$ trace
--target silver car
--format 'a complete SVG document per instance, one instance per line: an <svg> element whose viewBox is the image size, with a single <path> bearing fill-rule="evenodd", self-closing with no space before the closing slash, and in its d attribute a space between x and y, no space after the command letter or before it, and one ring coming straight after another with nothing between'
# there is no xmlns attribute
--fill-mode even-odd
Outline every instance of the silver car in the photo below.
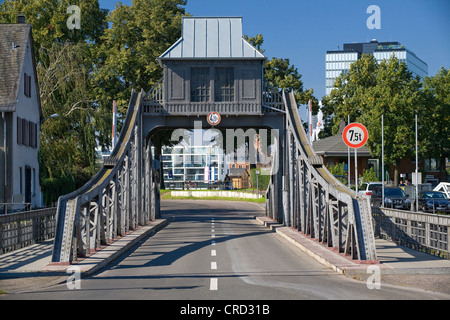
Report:
<svg viewBox="0 0 450 320"><path fill-rule="evenodd" d="M361 187L358 190L358 196L363 197L370 198L372 194L372 191L375 186L382 186L382 183L380 182L366 182L368 183L363 183Z"/></svg>

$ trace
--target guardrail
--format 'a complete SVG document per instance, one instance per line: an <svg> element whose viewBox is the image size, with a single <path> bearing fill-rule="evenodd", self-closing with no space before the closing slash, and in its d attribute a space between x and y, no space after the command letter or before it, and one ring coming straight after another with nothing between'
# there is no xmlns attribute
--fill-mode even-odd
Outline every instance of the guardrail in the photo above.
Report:
<svg viewBox="0 0 450 320"><path fill-rule="evenodd" d="M450 215L441 215L400 210L386 208L372 207L372 213L375 236L395 242L400 245L424 252L450 260L450 255L449 251L450 245Z"/></svg>
<svg viewBox="0 0 450 320"><path fill-rule="evenodd" d="M56 208L45 208L31 211L9 214L0 216L0 255L9 252L37 243L53 238L55 234L56 218Z"/></svg>

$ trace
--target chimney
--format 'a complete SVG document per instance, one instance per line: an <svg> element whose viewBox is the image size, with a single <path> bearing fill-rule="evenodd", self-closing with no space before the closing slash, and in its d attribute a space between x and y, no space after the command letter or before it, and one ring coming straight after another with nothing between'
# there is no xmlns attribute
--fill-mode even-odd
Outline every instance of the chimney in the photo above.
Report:
<svg viewBox="0 0 450 320"><path fill-rule="evenodd" d="M17 18L17 23L20 24L24 24L26 23L25 19L25 15L21 14L19 14Z"/></svg>

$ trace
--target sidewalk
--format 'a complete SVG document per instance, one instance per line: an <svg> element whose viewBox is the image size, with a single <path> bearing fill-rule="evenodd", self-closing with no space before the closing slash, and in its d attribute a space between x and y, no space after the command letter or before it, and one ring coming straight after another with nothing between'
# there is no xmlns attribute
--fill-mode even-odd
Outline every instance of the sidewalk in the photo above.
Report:
<svg viewBox="0 0 450 320"><path fill-rule="evenodd" d="M170 219L158 219L145 226L143 226L119 239L88 257L71 265L54 265L50 264L53 245L53 239L17 250L0 256L0 293L9 293L20 292L43 287L54 285L65 282L72 273L66 269L75 266L80 268L82 276L90 275L96 272L128 250L134 245L166 226L170 221Z"/></svg>
<svg viewBox="0 0 450 320"><path fill-rule="evenodd" d="M313 258L317 261L339 273L357 280L366 281L373 273L369 267L378 266L380 271L382 285L385 284L406 286L425 290L438 292L450 295L450 260L443 259L424 253L398 245L393 242L376 238L376 243L377 261L373 263L362 262L352 260L344 256L291 228L285 227L280 225L275 221L267 217L256 217L256 220L262 225L266 226Z"/></svg>

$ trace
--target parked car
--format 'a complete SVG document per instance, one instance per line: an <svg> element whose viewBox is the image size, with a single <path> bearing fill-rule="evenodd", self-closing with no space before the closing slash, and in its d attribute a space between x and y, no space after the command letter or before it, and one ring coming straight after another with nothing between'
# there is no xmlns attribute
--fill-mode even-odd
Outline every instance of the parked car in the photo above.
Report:
<svg viewBox="0 0 450 320"><path fill-rule="evenodd" d="M384 207L396 209L409 210L411 209L411 201L402 189L398 187L388 187L384 186ZM375 186L372 191L371 198L371 202L373 206L381 206L382 202L382 186Z"/></svg>
<svg viewBox="0 0 450 320"><path fill-rule="evenodd" d="M448 200L443 192L435 191L426 191L419 193L418 203L419 205L419 210L426 212L441 212L450 213L450 200Z"/></svg>
<svg viewBox="0 0 450 320"><path fill-rule="evenodd" d="M361 188L359 188L358 193L359 196L362 197L370 198L372 193L373 188L376 186L382 186L382 183L380 182L368 182L362 184Z"/></svg>

